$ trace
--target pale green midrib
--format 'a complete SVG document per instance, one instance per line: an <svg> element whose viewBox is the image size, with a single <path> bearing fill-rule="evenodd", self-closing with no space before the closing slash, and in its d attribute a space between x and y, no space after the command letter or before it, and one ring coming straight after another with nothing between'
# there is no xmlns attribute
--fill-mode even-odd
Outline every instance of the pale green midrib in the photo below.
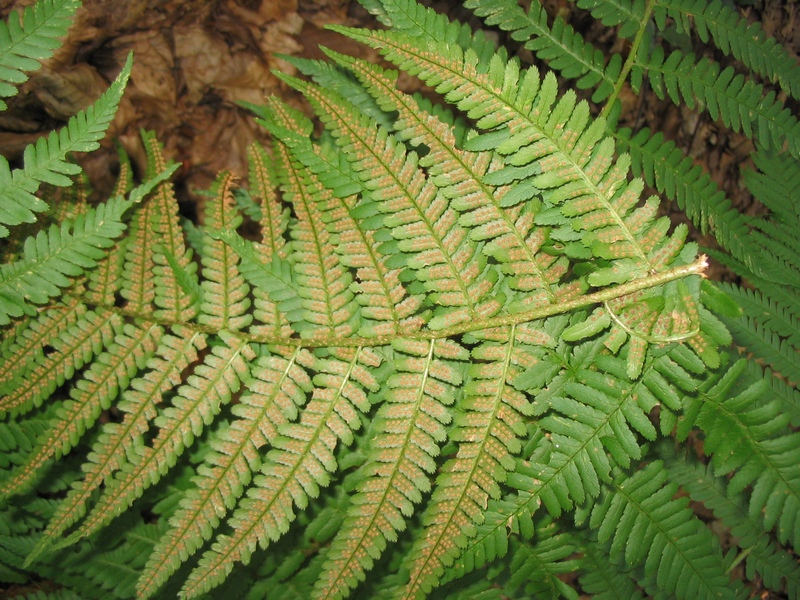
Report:
<svg viewBox="0 0 800 600"><path fill-rule="evenodd" d="M704 273L707 266L706 257L702 254L695 262L677 267L638 279L564 301L554 305L548 305L526 311L490 317L437 330L425 330L412 333L369 337L350 336L343 338L335 338L303 339L295 337L290 338L235 332L234 336L245 339L249 342L310 348L329 347L369 347L386 346L396 339L420 340L443 339L470 332L533 321L602 303L636 292L648 289L689 276L700 276L705 277ZM183 325L196 331L214 335L220 332L217 328L200 325L189 321L180 321L146 315L114 306L86 302L89 305L115 312L124 317L149 320L166 326Z"/></svg>
<svg viewBox="0 0 800 600"><path fill-rule="evenodd" d="M453 522L456 514L460 511L468 490L474 482L476 472L485 453L484 449L491 436L492 426L497 419L497 413L504 404L503 397L504 390L508 385L508 372L514 347L515 337L515 325L511 325L504 358L502 371L497 378L497 385L498 389L494 394L493 409L487 417L488 424L483 430L483 438L479 443L479 447L472 459L472 464L466 482L461 488L458 499L454 503L453 509L449 511L445 522L437 521L436 525L441 527L440 532L432 543L426 538L424 530L419 539L425 540L429 549L425 554L425 560L421 566L414 561L409 567L414 577L405 586L405 598L409 599L416 597L417 590L422 586L426 579L425 574L425 567L433 560L442 555L433 551L440 546L442 537L454 526L460 533L461 529L458 524ZM511 411L516 412L513 408L509 407ZM443 502L453 502L447 499ZM430 570L435 573L435 568ZM452 460L457 460L457 456Z"/></svg>
<svg viewBox="0 0 800 600"><path fill-rule="evenodd" d="M339 579L352 572L346 568L355 558L355 550L362 547L367 534L372 529L380 510L374 510L367 526L363 527L363 532L358 543L349 554L345 563L333 580L326 585L326 594L319 597L325 599L330 598L333 593L334 597L338 591L337 586ZM411 436L415 428L416 418L420 412L419 407L425 395L424 390L429 376L429 367L432 362L435 340L430 340L430 346L426 362L425 370L415 404L414 416L411 420L411 425L407 428L401 452L404 456L406 450L410 445ZM383 479L388 480L380 499L373 504L382 506L386 500L389 491L393 489L392 484L400 469L400 465L406 459L402 455L399 460L395 461L391 474ZM345 583L341 585L348 590L350 586Z"/></svg>
<svg viewBox="0 0 800 600"><path fill-rule="evenodd" d="M437 247L445 261L454 279L457 283L473 321L479 319L475 304L472 300L469 290L462 278L459 270L455 265L449 252L445 249L443 242L434 226L429 220L424 212L417 203L415 198L393 170L386 165L380 156L376 153L374 148L363 140L347 119L340 119L339 122L343 128L346 127L353 139L357 140L381 166L384 172L393 180L415 211L418 216L426 225L428 232L435 241ZM337 114L339 107L332 103L322 94L318 94L318 102L325 102L332 114ZM438 190L426 177L422 190L429 185L433 187L434 192L438 195Z"/></svg>
<svg viewBox="0 0 800 600"><path fill-rule="evenodd" d="M59 28L60 35L55 38L49 35L40 36L36 34L43 30L52 29L54 24L53 21L64 20L72 21L72 16L80 4L74 0L62 0L61 4L54 7L53 12L40 22L33 29L26 32L24 28L24 23L19 27L23 34L22 36L13 41L11 45L0 52L0 64L4 67L21 71L22 70L9 65L3 58L4 55L9 55L20 56L27 59L32 58L15 50L15 46L26 44L28 40L33 39L45 38L51 40L56 40L64 35L61 29L67 30L64 28ZM23 11L13 11L9 18L18 18L21 22L24 15ZM49 57L43 59L33 58L39 63L39 69L41 66L41 62ZM47 48L51 57L56 49ZM11 28L8 26L9 39L11 39L10 32ZM61 14L62 10L65 14Z"/></svg>
<svg viewBox="0 0 800 600"><path fill-rule="evenodd" d="M601 117L607 119L613 109L617 99L631 70L636 62L636 57L647 30L647 26L655 6L656 0L648 0L636 34L629 50L626 60L614 85L613 90L600 114Z"/></svg>
<svg viewBox="0 0 800 600"><path fill-rule="evenodd" d="M351 361L347 372L343 377L335 397L329 402L325 412L319 418L319 423L310 439L304 445L305 451L295 454L298 458L286 476L282 478L282 483L274 494L272 500L260 511L262 515L271 509L272 505L283 494L287 487L295 481L294 474L305 462L305 458L309 453L308 449L317 441L321 432L325 430L328 416L333 412L338 402L344 395L344 389L351 376L360 355L360 347ZM201 569L201 577L187 580L187 584L191 582L192 586L181 592L181 598L191 597L196 594L198 587L204 584L208 585L207 579L217 569L223 565L237 559L230 559L232 555L236 554L241 545L261 523L257 518L250 522L248 527L235 530L238 535L225 538L229 540L227 544L229 549L224 554L218 550L213 550L216 559L205 564L201 563L193 573Z"/></svg>
<svg viewBox="0 0 800 600"><path fill-rule="evenodd" d="M143 573L137 584L140 593L148 592L148 597L154 590L148 589L156 582L163 582L166 578L162 573L169 570L173 571L177 570L177 566L173 567L166 559L172 556L174 550L195 525L206 504L218 488L218 484L226 478L229 470L235 466L236 460L244 451L250 441L251 433L258 428L260 419L271 405L275 394L281 390L290 370L294 366L300 347L296 349L275 387L275 391L269 401L265 403L258 416L252 419L248 419L250 427L240 434L242 438L242 442L238 444L235 454L219 453L226 458L228 464L224 467L212 486L206 488L197 505L197 510L190 510L185 512L192 513L191 517L182 514L182 510L176 511L174 518L182 517L186 525L179 530L170 529L165 536L169 535L169 542L165 548L160 548L162 561L153 568ZM146 580L145 575L150 575ZM202 489L198 487L192 489ZM159 549L157 545L155 549Z"/></svg>

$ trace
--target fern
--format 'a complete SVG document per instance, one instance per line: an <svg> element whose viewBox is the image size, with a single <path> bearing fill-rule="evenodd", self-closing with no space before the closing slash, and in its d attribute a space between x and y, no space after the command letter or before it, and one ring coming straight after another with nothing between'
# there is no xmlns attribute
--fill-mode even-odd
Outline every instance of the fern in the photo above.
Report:
<svg viewBox="0 0 800 600"><path fill-rule="evenodd" d="M46 579L53 593L85 597L494 598L513 596L739 598L759 580L775 592L797 596L798 425L798 213L788 199L799 183L795 117L754 76L760 75L795 96L797 73L783 50L724 6L686 2L579 2L577 6L630 42L628 51L608 57L534 2L527 12L507 0L469 0L465 6L533 51L550 68L525 66L487 37L409 0L363 0L386 30L333 29L381 52L384 67L327 50L328 62L291 59L305 78L283 74L281 79L303 95L323 127L275 97L249 107L270 138L248 149L250 173L242 189L231 172L219 173L194 224L181 217L169 177L173 171L153 133L142 133L148 161L143 184L134 187L125 156L120 179L108 201L90 206L76 183L75 199L27 238L13 230L0 278L0 444L4 469L0 481L0 581L23 585ZM663 133L618 129L619 95L626 84L638 93L646 76L657 95L708 113L760 145L743 181L767 210L761 218L744 217ZM26 170L30 198L39 181L61 184L76 171L62 153L96 144L121 92L130 65L93 112L34 149L39 171ZM672 226L658 197L644 195L646 182L678 203L690 220L721 243L715 255L749 282L749 287L703 281L706 264L684 225ZM740 61L742 73L669 47L659 36L672 25ZM688 500L704 503L735 537L728 553ZM399 74L415 76L440 96L440 101L398 90ZM562 83L571 80L598 104L597 110ZM61 13L47 3L39 20ZM16 194L11 174L1 192Z"/></svg>

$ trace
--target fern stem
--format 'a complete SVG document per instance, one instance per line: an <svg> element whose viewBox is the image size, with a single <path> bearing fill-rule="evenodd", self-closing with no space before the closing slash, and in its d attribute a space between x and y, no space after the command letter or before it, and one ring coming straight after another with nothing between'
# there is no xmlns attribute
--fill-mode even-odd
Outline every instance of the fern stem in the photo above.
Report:
<svg viewBox="0 0 800 600"><path fill-rule="evenodd" d="M708 265L706 255L700 255L694 262L615 286L606 288L554 304L550 304L525 311L476 320L437 330L415 331L407 333L402 332L372 337L334 337L326 338L316 337L312 339L290 338L234 332L234 336L252 343L275 344L307 348L328 347L373 347L389 345L393 340L400 337L411 340L433 340L446 338L470 332L534 321L569 312L597 304L602 304L614 299L694 275L705 276L704 272ZM213 334L218 332L214 328L191 322L175 321L165 318L157 318L152 315L143 315L136 312L102 304L92 304L131 318L143 319L169 327L173 325L179 324L200 332Z"/></svg>
<svg viewBox="0 0 800 600"><path fill-rule="evenodd" d="M656 0L648 0L639 29L631 44L630 51L614 86L613 90L600 114L602 118L608 119L608 118L634 64L651 16L655 7Z"/></svg>

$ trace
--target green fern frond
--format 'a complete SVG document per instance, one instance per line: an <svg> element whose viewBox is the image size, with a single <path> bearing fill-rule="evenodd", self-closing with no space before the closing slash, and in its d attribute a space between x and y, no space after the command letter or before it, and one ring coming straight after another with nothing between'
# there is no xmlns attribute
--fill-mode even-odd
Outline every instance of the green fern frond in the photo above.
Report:
<svg viewBox="0 0 800 600"><path fill-rule="evenodd" d="M516 328L485 332L485 341L472 350L472 358L477 360L468 369L470 378L465 386L464 397L459 403L450 439L458 444L457 454L443 466L428 507L422 517L425 528L405 559L410 579L398 597L417 598L429 592L441 576L443 571L460 553L468 538L475 535L474 524L482 520L482 511L490 498L500 498L499 484L515 467L514 456L521 451L520 437L527 432L521 416L531 414L532 408L525 395L512 387L511 383L519 373L519 364L528 365L532 359L524 342L527 336L517 334Z"/></svg>
<svg viewBox="0 0 800 600"><path fill-rule="evenodd" d="M599 542L611 541L611 552L623 557L629 566L643 565L647 585L667 590L679 598L709 599L723 597L735 598L737 585L729 581L717 539L693 514L688 507L686 498L674 498L678 485L667 480L667 471L660 462L653 462L629 476L616 476L610 490L591 511L590 526L597 529Z"/></svg>
<svg viewBox="0 0 800 600"><path fill-rule="evenodd" d="M264 460L259 474L229 521L234 530L230 535L220 534L210 550L201 557L198 567L190 574L181 592L183 598L193 598L217 585L229 574L235 561L248 562L257 546L265 547L281 537L295 518L294 506L302 509L331 482L331 476L337 469L337 462L333 452L340 441L346 445L353 442L353 431L361 427L359 412L368 412L370 405L365 389L376 391L380 386L370 370L382 362L380 355L368 348L343 349L327 359L316 358L308 365L319 373L314 379L315 389L298 422L285 425Z"/></svg>
<svg viewBox="0 0 800 600"><path fill-rule="evenodd" d="M439 305L429 326L439 328L488 317L496 313L500 307L498 300L490 296L496 276L477 247L467 242L467 234L457 221L457 215L434 185L419 168L417 156L413 153L406 154L392 135L352 110L341 112L345 101L324 90L284 76L287 81L304 92L353 164L376 205L375 211L385 214L384 223L395 239L384 244L381 251L397 255L389 266L406 266L416 272L416 276L429 293L431 301Z"/></svg>
<svg viewBox="0 0 800 600"><path fill-rule="evenodd" d="M7 23L0 21L0 97L9 97L17 94L16 86L29 79L23 71L31 72L40 69L42 61L47 60L61 44L61 40L66 34L72 23L74 14L81 3L76 0L41 0L19 12L12 12ZM0 111L6 110L7 105L0 99Z"/></svg>
<svg viewBox="0 0 800 600"><path fill-rule="evenodd" d="M388 393L376 416L378 432L371 443L369 461L363 469L364 477L351 501L352 506L327 555L321 576L315 590L314 598L341 598L365 578L365 574L380 557L389 542L397 541L398 533L405 530L406 522L431 486L430 478L436 468L435 460L447 435L445 428L453 418L448 407L454 402L463 377L462 368L455 362L467 359L467 351L458 345L444 340L425 342L395 342L393 365L396 371L387 381Z"/></svg>
<svg viewBox="0 0 800 600"><path fill-rule="evenodd" d="M467 0L464 5L484 20L487 25L495 25L505 31L510 31L513 39L523 41L526 47L548 63L549 67L559 72L566 78L576 80L576 86L580 89L596 88L592 98L596 102L604 100L611 94L622 63L619 54L612 54L608 63L602 51L594 47L560 17L556 18L552 25L548 24L549 16L540 3L536 0L531 3L527 13L513 0L493 0L489 1Z"/></svg>
<svg viewBox="0 0 800 600"><path fill-rule="evenodd" d="M259 222L261 229L261 255L265 263L270 263L273 257L286 258L287 254L286 242L284 238L289 219L289 209L281 203L275 191L274 170L271 158L263 148L256 144L248 148L249 178L251 195L260 200L262 217ZM274 302L270 300L268 293L259 287L251 286L254 302L253 316L256 324L250 326L253 333L273 334L280 337L289 335L290 330L289 325ZM240 271L244 266L239 264Z"/></svg>
<svg viewBox="0 0 800 600"><path fill-rule="evenodd" d="M252 473L257 471L261 464L259 449L277 438L279 429L297 418L298 410L305 402L305 394L312 389L311 380L301 365L311 360L306 351L297 348L284 356L279 353L260 358L251 368L251 378L245 383L249 390L231 410L238 419L209 442L213 455L198 470L195 488L182 499L179 509L170 520L170 529L157 544L137 585L140 598L148 598L175 571L182 562L199 549L242 493L245 486L250 483Z"/></svg>
<svg viewBox="0 0 800 600"><path fill-rule="evenodd" d="M39 314L38 318L20 321L15 328L4 337L2 352L0 356L0 391L4 395L16 386L13 382L27 376L45 357L45 347L50 341L59 337L60 333L76 323L86 310L86 306L76 298L70 298L64 303L48 309ZM0 409L4 412L8 411L8 405L0 399Z"/></svg>
<svg viewBox="0 0 800 600"><path fill-rule="evenodd" d="M780 84L783 89L794 98L800 98L800 68L795 60L775 39L768 37L759 23L749 23L731 8L718 0L709 3L695 0L658 0L656 11L656 22L662 30L667 16L672 18L679 32L697 31L698 36L704 43L712 39L715 45L727 55L732 55L745 66L754 72Z"/></svg>
<svg viewBox="0 0 800 600"><path fill-rule="evenodd" d="M198 321L207 326L219 330L237 331L247 326L252 319L251 315L245 314L250 304L248 296L249 288L237 267L239 259L229 246L220 240L210 239L203 245L203 253L201 257L204 281L200 284L203 290ZM243 221L235 204L231 187L233 183L233 174L224 171L218 177L211 191L214 195L205 205L203 224L206 228L213 229L235 230Z"/></svg>
<svg viewBox="0 0 800 600"><path fill-rule="evenodd" d="M800 539L800 520L796 519L800 503L800 468L794 458L794 448L798 441L798 434L787 430L788 415L782 411L783 406L779 398L767 396L770 387L762 378L744 388L734 387L746 364L740 360L725 375L704 393L696 424L705 432L705 451L709 453L717 475L732 474L728 487L730 494L737 494L749 485L752 489L749 504L749 515L763 514L764 527L768 529L777 528L778 539L783 542L788 541L796 548Z"/></svg>
<svg viewBox="0 0 800 600"><path fill-rule="evenodd" d="M631 153L633 171L643 177L646 183L676 202L702 233L712 233L720 244L735 256L745 256L746 239L748 235L747 217L732 207L731 202L706 173L660 132L652 133L645 127L634 135L627 129L620 130L616 136L620 149Z"/></svg>
<svg viewBox="0 0 800 600"><path fill-rule="evenodd" d="M577 558L570 558L577 551L571 536L563 532L553 523L546 523L536 528L536 533L531 542L512 539L511 548L513 556L509 566L510 576L508 587L516 588L529 597L536 598L565 598L569 600L577 600L579 596L576 589L558 577L564 574L575 572L579 564Z"/></svg>
<svg viewBox="0 0 800 600"><path fill-rule="evenodd" d="M180 322L185 321L195 316L197 309L193 298L189 295L185 294L173 267L170 263L174 261L178 268L190 276L194 274L197 265L192 260L192 252L187 247L178 216L178 206L171 183L166 179L156 187L148 201L154 204L154 210L150 212L150 224L157 238L153 247L153 257L154 301L158 309L153 315L157 317ZM164 159L161 146L152 132L141 132L148 160L147 167L147 180L164 180L164 175L175 168Z"/></svg>
<svg viewBox="0 0 800 600"><path fill-rule="evenodd" d="M6 393L0 401L0 411L25 413L34 406L40 406L44 399L49 397L57 387L64 383L112 342L114 333L111 322L120 323L119 316L109 311L85 311L83 304L72 307L78 314L73 324L52 331L59 336L43 343L40 347L43 351L45 346L51 346L54 351L41 354L5 386ZM64 314L58 306L46 314L52 318ZM67 312L65 326L74 318Z"/></svg>
<svg viewBox="0 0 800 600"><path fill-rule="evenodd" d="M706 507L714 512L715 517L731 529L731 533L736 539L741 552L738 558L746 560L747 576L750 580L758 573L770 589L780 590L784 581L789 597L796 597L800 587L800 565L785 551L781 549L766 536L761 515L748 514L746 503L740 495L731 496L728 492L723 478L714 475L712 467L686 457L681 458L661 447L661 454L671 478L682 486L694 501L703 503Z"/></svg>
<svg viewBox="0 0 800 600"><path fill-rule="evenodd" d="M74 222L66 222L59 226L53 225L46 231L42 231L34 238L26 239L23 258L15 263L0 267L0 325L8 324L11 318L37 314L32 304L42 304L61 293L61 289L72 286L75 277L82 275L85 270L95 266L104 255L103 249L110 247L125 228L122 219L131 202L119 197L88 211L85 215L79 215Z"/></svg>
<svg viewBox="0 0 800 600"><path fill-rule="evenodd" d="M4 496L14 493L31 481L50 458L67 454L97 418L101 410L108 408L121 383L125 383L136 367L137 341L121 336L123 323L119 316L110 312L88 315L86 320L80 324L96 333L92 336L113 337L115 343L105 340L105 351L98 354L88 370L72 389L71 399L64 402L60 408L59 413L51 422L51 427L48 433L31 453L23 466L17 470L13 479L4 485L0 492ZM128 348L128 341L133 347Z"/></svg>
<svg viewBox="0 0 800 600"><path fill-rule="evenodd" d="M763 86L737 73L730 67L721 70L718 64L709 59L701 58L675 50L666 57L661 46L655 48L650 56L640 55L637 59L639 66L647 71L651 87L660 99L668 97L676 104L686 103L689 107L707 110L714 120L720 118L726 126L756 140L766 148L781 149L786 142L793 156L800 156L800 124L795 116L777 100L774 92L765 93Z"/></svg>
<svg viewBox="0 0 800 600"><path fill-rule="evenodd" d="M197 359L197 350L202 347L202 338L176 328L178 335L166 334L159 328L151 326L150 335L158 339L158 346L146 363L148 370L145 375L133 379L129 388L124 391L116 406L124 415L122 422L105 424L84 465L85 477L74 483L66 498L59 504L48 524L36 548L28 555L27 562L33 562L37 556L51 545L73 524L87 512L87 505L93 493L118 470L127 463L126 450L143 443L145 435L165 392L178 382L182 372L189 364Z"/></svg>
<svg viewBox="0 0 800 600"><path fill-rule="evenodd" d="M193 373L179 389L171 404L153 420L160 429L150 445L135 448L128 458L130 465L118 472L117 476L108 482L101 498L76 531L61 544L68 545L90 534L124 511L134 499L142 494L145 488L154 484L174 465L177 459L220 411L222 404L229 402L232 395L237 392L248 373L247 359L252 359L254 355L246 340L236 337L230 333L221 332L220 337L224 344L212 347L202 364L193 369Z"/></svg>
<svg viewBox="0 0 800 600"><path fill-rule="evenodd" d="M594 531L575 531L572 537L578 551L583 555L580 563L580 570L581 574L579 579L582 590L597 600L615 600L622 598L633 600L645 600L646 597L635 579L635 573L630 570L627 565L615 561L609 554L610 546L608 542L600 545Z"/></svg>
<svg viewBox="0 0 800 600"><path fill-rule="evenodd" d="M65 160L69 152L87 152L96 149L115 113L132 68L132 55L130 55L122 71L109 88L94 104L71 118L66 127L39 140L25 149L23 157L24 167L12 172L6 159L0 155L0 226L0 237L8 237L8 229L4 226L36 221L35 212L42 212L48 205L34 195L41 182L57 186L69 186L72 182L68 176L80 172L78 166Z"/></svg>
<svg viewBox="0 0 800 600"><path fill-rule="evenodd" d="M388 267L388 257L380 252L380 235L356 217L373 210L368 201L357 204L356 191L366 191L357 175L336 149L330 146L315 148L307 137L308 127L292 131L278 127L276 121L285 109L272 100L268 105L274 109L274 120L264 121L265 126L289 147L293 156L320 177L321 181L334 196L319 204L326 227L332 235L331 241L344 266L356 269L356 279L349 287L356 292L356 300L360 304L362 321L359 333L363 335L385 335L393 332L417 330L422 324L422 319L416 314L422 302L420 295L409 295L401 283L402 269ZM288 119L280 118L288 126ZM298 135L305 132L306 136Z"/></svg>
<svg viewBox="0 0 800 600"><path fill-rule="evenodd" d="M502 271L512 277L509 284L517 290L536 293L526 295L526 306L556 302L558 298L570 296L575 290L557 288L559 281L566 271L566 257L559 257L540 252L545 240L546 230L534 227L534 203L525 203L536 190L507 186L496 188L485 183L484 176L501 167L499 161L493 161L488 153L471 153L459 149L451 127L428 110L422 110L417 100L399 92L395 87L396 74L385 72L377 66L327 51L337 62L350 68L386 111L397 111L400 116L394 125L396 135L414 145L424 144L429 152L420 159L420 165L427 168L429 175L442 194L452 199L452 206L461 213L458 221L470 230L470 237L476 241L492 241L482 252L503 263Z"/></svg>

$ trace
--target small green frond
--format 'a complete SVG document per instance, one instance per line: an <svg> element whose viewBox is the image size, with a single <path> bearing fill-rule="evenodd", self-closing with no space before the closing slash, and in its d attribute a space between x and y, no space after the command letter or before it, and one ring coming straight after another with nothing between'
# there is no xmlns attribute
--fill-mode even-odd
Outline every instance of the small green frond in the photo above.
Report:
<svg viewBox="0 0 800 600"><path fill-rule="evenodd" d="M302 306L300 287L292 271L291 264L277 254L272 254L270 259L266 258L270 256L264 245L245 240L232 231L210 231L206 232L212 237L223 241L233 249L240 259L239 271L253 287L262 290L280 311L280 315L290 323L302 323L305 315Z"/></svg>
<svg viewBox="0 0 800 600"><path fill-rule="evenodd" d="M677 484L668 481L666 471L660 462L653 462L631 475L616 475L609 491L591 511L590 526L597 529L599 542L611 541L611 553L623 556L629 566L643 565L647 587L665 589L679 598L705 599L734 598L738 587L730 581L725 569L718 541L688 507L686 498L675 498Z"/></svg>
<svg viewBox="0 0 800 600"><path fill-rule="evenodd" d="M239 258L227 244L220 240L211 238L204 243L201 259L203 268L202 299L198 321L217 330L237 331L247 326L252 319L251 315L245 314L250 305L248 296L249 288L238 269ZM204 208L204 227L215 230L233 231L241 224L242 219L236 206L232 190L234 176L228 172L221 172L211 190L213 197L208 199ZM174 260L170 254L167 259Z"/></svg>
<svg viewBox="0 0 800 600"><path fill-rule="evenodd" d="M664 457L665 465L670 474L670 478L680 484L695 502L702 502L705 507L713 511L715 517L723 522L737 541L737 545L741 550L740 557L746 560L748 579L753 579L757 572L771 590L780 590L784 581L789 597L796 597L800 588L800 566L794 558L771 541L766 534L761 515L748 514L747 505L741 494L732 496L728 493L724 478L715 476L712 468L688 457L681 458L676 456L664 446L660 446L660 454Z"/></svg>
<svg viewBox="0 0 800 600"><path fill-rule="evenodd" d="M119 316L109 311L87 311L84 305L74 305L71 309L77 311L74 315L58 306L44 313L46 320L64 315L65 323L51 331L58 336L47 340L41 340L39 348L42 352L20 372L8 381L4 389L4 395L0 400L0 410L4 412L23 413L35 406L40 406L55 390L84 366L89 363L109 344L113 341L114 329L112 323L119 323ZM44 352L46 347L52 351Z"/></svg>
<svg viewBox="0 0 800 600"><path fill-rule="evenodd" d="M8 162L4 157L0 157L0 237L6 237L9 231L3 226L36 221L35 213L47 209L47 204L33 195L42 182L58 186L69 186L72 182L68 175L73 175L79 171L78 166L65 160L68 153L91 151L99 147L99 143L114 116L132 68L132 55L129 55L126 63L121 72L109 88L92 106L72 117L65 128L41 138L36 143L26 147L23 158L24 168L11 171Z"/></svg>
<svg viewBox="0 0 800 600"><path fill-rule="evenodd" d="M76 323L86 311L86 306L74 297L66 299L65 303L47 309L32 319L20 321L12 332L8 332L4 337L2 352L0 356L0 394L17 386L11 382L18 381L30 374L45 357L45 347L50 341L59 337L60 333ZM7 411L6 405L0 399L0 410Z"/></svg>
<svg viewBox="0 0 800 600"><path fill-rule="evenodd" d="M81 3L76 0L41 0L19 12L12 11L7 22L0 22L0 97L9 97L17 94L16 86L29 79L25 73L40 69L42 62L50 58L58 48L72 23L74 15ZM7 108L6 103L0 100L0 112Z"/></svg>
<svg viewBox="0 0 800 600"><path fill-rule="evenodd" d="M800 123L790 110L777 100L774 92L765 93L763 86L737 73L730 67L721 70L718 64L707 58L699 58L675 49L667 58L659 45L649 57L641 55L637 58L639 67L647 70L651 87L660 99L668 97L676 104L686 103L689 107L707 110L714 120L721 119L725 126L752 138L765 147L780 150L786 142L793 156L800 156Z"/></svg>
<svg viewBox="0 0 800 600"><path fill-rule="evenodd" d="M602 51L594 47L559 16L549 25L549 15L538 0L532 1L527 13L513 0L467 0L464 5L489 24L511 33L513 39L524 42L525 47L535 53L537 57L547 62L550 68L560 72L563 77L576 80L575 85L580 89L596 88L592 100L598 102L604 100L611 94L622 63L621 57L613 53L608 63Z"/></svg>
<svg viewBox="0 0 800 600"><path fill-rule="evenodd" d="M727 5L719 0L708 2L702 2L695 0L658 0L656 10L665 10L667 16L672 17L679 32L687 32L694 28L703 42L709 42L709 34L715 45L727 55L732 55L745 66L754 72L776 82L790 95L796 99L800 98L800 69L795 58L788 53L774 38L768 36L763 30L760 23L750 23ZM662 28L665 21L662 17L655 21Z"/></svg>
<svg viewBox="0 0 800 600"><path fill-rule="evenodd" d="M188 320L196 314L197 310L192 297L184 293L168 257L185 273L191 275L196 269L196 264L192 260L192 252L186 246L185 238L179 221L177 201L170 181L167 179L158 184L147 201L154 204L154 209L150 213L150 225L156 236L152 252L154 264L152 276L154 280L154 301L158 309L154 314L156 317L174 320L179 322ZM161 146L152 132L141 132L148 158L147 169L147 178L153 180L163 179L165 174L175 168L164 159Z"/></svg>
<svg viewBox="0 0 800 600"><path fill-rule="evenodd" d="M752 488L749 505L749 515L763 515L765 529L777 528L778 539L782 542L789 541L795 548L800 540L800 521L797 517L800 506L800 466L795 459L795 450L800 434L787 429L789 417L783 410L781 398L772 395L767 381L761 379L754 382L747 378L742 382L737 381L745 369L745 361L738 361L726 374L703 394L696 423L706 435L704 450L712 457L711 462L717 475L732 474L728 487L730 494L739 494L747 485Z"/></svg>
<svg viewBox="0 0 800 600"><path fill-rule="evenodd" d="M58 458L66 454L77 444L79 439L99 416L100 411L108 408L111 400L118 391L120 384L124 385L137 368L138 350L136 340L122 336L122 320L114 313L94 315L91 325L103 337L114 336L114 344L106 343L106 349L98 354L83 377L72 388L71 399L64 402L59 409L57 416L52 419L47 433L32 451L23 466L16 470L15 477L0 488L0 494L5 497L17 492L29 483L52 457ZM89 322L83 325L88 328Z"/></svg>
<svg viewBox="0 0 800 600"><path fill-rule="evenodd" d="M94 267L105 254L103 249L110 247L125 228L122 218L131 203L123 198L118 197L79 216L74 220L62 223L60 227L54 224L47 230L27 239L24 248L24 257L15 263L0 266L0 326L9 323L11 318L37 314L32 304L44 304L51 298L61 294L61 289L72 286L75 278L83 274L85 270Z"/></svg>
<svg viewBox="0 0 800 600"><path fill-rule="evenodd" d="M577 549L571 535L560 531L555 523L546 523L537 527L533 539L529 541L512 538L511 545L513 555L509 568L511 574L507 588L515 589L531 598L544 598L578 600L578 591L569 584L561 580L559 576L575 572L579 564L578 559L569 557L574 556Z"/></svg>

